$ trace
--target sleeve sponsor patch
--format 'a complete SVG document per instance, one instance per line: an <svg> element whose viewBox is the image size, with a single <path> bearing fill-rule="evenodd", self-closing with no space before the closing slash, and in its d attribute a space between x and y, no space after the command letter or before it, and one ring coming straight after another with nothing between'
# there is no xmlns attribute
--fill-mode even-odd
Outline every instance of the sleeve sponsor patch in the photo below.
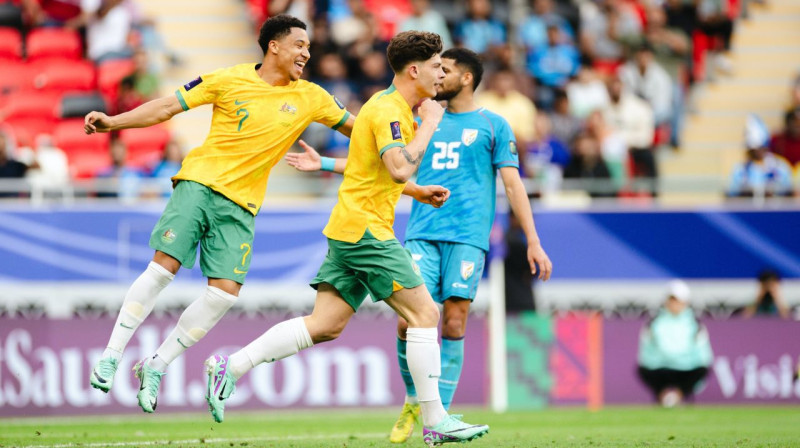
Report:
<svg viewBox="0 0 800 448"><path fill-rule="evenodd" d="M391 132L393 140L402 140L402 136L399 121L395 121L390 123Z"/></svg>
<svg viewBox="0 0 800 448"><path fill-rule="evenodd" d="M344 105L337 97L333 96L333 99L334 101L340 109L344 109L345 107Z"/></svg>
<svg viewBox="0 0 800 448"><path fill-rule="evenodd" d="M190 90L198 85L203 82L202 77L199 76L193 80L189 82L183 86L186 91Z"/></svg>
<svg viewBox="0 0 800 448"><path fill-rule="evenodd" d="M515 154L516 155L518 151L517 152L517 147L515 142L514 141L510 141L509 143L509 147L511 154Z"/></svg>

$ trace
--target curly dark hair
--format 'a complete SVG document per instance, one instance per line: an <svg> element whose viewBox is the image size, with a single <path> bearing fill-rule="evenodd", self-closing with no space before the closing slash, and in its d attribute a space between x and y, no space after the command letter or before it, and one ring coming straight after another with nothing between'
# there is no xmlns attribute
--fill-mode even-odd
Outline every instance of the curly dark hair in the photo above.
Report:
<svg viewBox="0 0 800 448"><path fill-rule="evenodd" d="M307 29L306 24L299 19L290 15L281 14L268 18L263 24L260 30L258 41L263 53L266 54L269 42L273 40L278 40L291 33L291 28L299 28L305 30Z"/></svg>
<svg viewBox="0 0 800 448"><path fill-rule="evenodd" d="M483 74L483 66L479 55L471 50L464 48L452 48L442 53L441 57L454 60L455 62L463 71L472 73L473 77L472 87L474 91L481 82Z"/></svg>
<svg viewBox="0 0 800 448"><path fill-rule="evenodd" d="M442 44L441 37L436 33L420 31L406 31L398 34L392 38L387 49L387 57L392 70L396 73L401 72L409 63L416 62L425 61L442 51Z"/></svg>

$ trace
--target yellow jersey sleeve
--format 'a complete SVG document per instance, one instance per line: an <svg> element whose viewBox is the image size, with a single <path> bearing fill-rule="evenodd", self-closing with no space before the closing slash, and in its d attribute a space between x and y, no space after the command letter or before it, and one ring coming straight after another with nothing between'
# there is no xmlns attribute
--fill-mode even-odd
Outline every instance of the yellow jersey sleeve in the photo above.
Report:
<svg viewBox="0 0 800 448"><path fill-rule="evenodd" d="M321 87L315 84L311 84L312 86L311 92L312 96L312 104L318 105L312 120L319 123L336 130L346 122L351 114L345 109L345 105Z"/></svg>
<svg viewBox="0 0 800 448"><path fill-rule="evenodd" d="M380 158L389 149L396 147L404 147L412 137L407 130L403 132L401 124L402 120L401 114L393 104L389 102L377 104L375 110L368 116L370 130L374 137L375 141L375 145L378 150Z"/></svg>
<svg viewBox="0 0 800 448"><path fill-rule="evenodd" d="M192 108L205 104L212 104L218 101L221 91L220 86L224 84L226 69L221 69L211 73L200 76L180 87L175 93L183 110L186 111Z"/></svg>

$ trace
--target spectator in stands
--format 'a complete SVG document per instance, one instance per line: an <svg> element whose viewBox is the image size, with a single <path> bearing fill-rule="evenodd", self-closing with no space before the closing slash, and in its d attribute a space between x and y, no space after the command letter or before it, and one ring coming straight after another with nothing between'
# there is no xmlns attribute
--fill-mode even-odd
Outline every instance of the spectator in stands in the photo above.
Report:
<svg viewBox="0 0 800 448"><path fill-rule="evenodd" d="M260 17L261 21L259 24L264 22L262 21L268 17L269 17L281 14L287 14L296 17L306 23L311 23L311 15L313 9L312 0L270 0L266 2L267 6L267 13L266 17ZM311 28L308 33L313 34L313 28Z"/></svg>
<svg viewBox="0 0 800 448"><path fill-rule="evenodd" d="M681 28L669 26L665 10L661 6L653 5L647 10L647 26L645 38L653 50L655 60L668 74L672 83L672 112L670 120L670 132L669 136L670 144L674 147L679 147L679 139L683 126L684 90L687 80L687 69L691 54L691 43L690 38Z"/></svg>
<svg viewBox="0 0 800 448"><path fill-rule="evenodd" d="M743 317L749 318L755 315L764 316L777 316L786 320L791 317L790 309L785 300L780 287L781 278L777 271L767 269L760 272L758 278L759 288L754 302L746 307L743 312Z"/></svg>
<svg viewBox="0 0 800 448"><path fill-rule="evenodd" d="M458 44L485 56L489 59L493 59L496 54L506 41L506 29L504 24L492 17L492 6L488 0L467 0L467 17L455 25L455 40Z"/></svg>
<svg viewBox="0 0 800 448"><path fill-rule="evenodd" d="M86 26L87 57L97 63L111 59L129 58L133 54L129 44L129 35L133 27L133 14L129 0L80 0L82 13L80 23Z"/></svg>
<svg viewBox="0 0 800 448"><path fill-rule="evenodd" d="M586 119L593 111L604 108L608 105L609 101L607 89L603 81L597 72L588 66L581 66L575 78L566 87L566 92L569 99L570 114L582 120Z"/></svg>
<svg viewBox="0 0 800 448"><path fill-rule="evenodd" d="M653 110L656 126L669 123L672 117L673 97L673 83L665 69L661 67L654 57L653 49L649 43L645 42L636 48L632 59L623 65L619 71L619 76L625 86L632 92L647 101Z"/></svg>
<svg viewBox="0 0 800 448"><path fill-rule="evenodd" d="M563 177L570 180L569 184L583 190L587 191L591 197L612 197L616 195L616 188L611 179L611 174L602 156L599 142L587 132L583 132L576 137L573 144L573 153L567 166L565 167Z"/></svg>
<svg viewBox="0 0 800 448"><path fill-rule="evenodd" d="M800 167L800 105L798 107L786 113L784 117L784 129L777 133L771 137L770 146L770 150L774 153L784 158L792 165L796 167Z"/></svg>
<svg viewBox="0 0 800 448"><path fill-rule="evenodd" d="M628 167L628 162L629 152L627 144L619 131L606 122L601 111L597 110L590 115L587 120L586 124L587 132L598 141L600 146L600 152L611 174L611 178L614 184L617 189L624 187L627 183L629 178Z"/></svg>
<svg viewBox="0 0 800 448"><path fill-rule="evenodd" d="M571 25L561 16L554 12L553 0L532 0L531 5L532 13L527 16L518 27L517 37L521 45L524 47L529 59L534 51L548 44L547 30L547 26L556 26L559 30L563 40L574 44L575 35Z"/></svg>
<svg viewBox="0 0 800 448"><path fill-rule="evenodd" d="M698 28L707 36L711 39L712 44L709 50L710 54L708 58L706 74L709 78L713 79L718 71L724 74L730 73L732 69L732 64L723 53L730 49L730 44L733 31L733 22L729 15L729 0L700 0L696 2L697 6Z"/></svg>
<svg viewBox="0 0 800 448"><path fill-rule="evenodd" d="M655 123L653 111L648 103L627 91L618 77L610 77L607 83L608 94L611 102L603 111L603 117L610 126L618 130L628 149L634 168L632 176L648 179L652 182L645 188L651 193L655 193L655 185L653 181L657 176L656 160L653 151L653 142L655 131Z"/></svg>
<svg viewBox="0 0 800 448"><path fill-rule="evenodd" d="M137 198L140 192L141 180L145 174L136 169L127 166L127 148L124 142L118 138L111 141L110 149L112 165L98 172L96 176L100 178L117 180L116 189L107 189L98 193L98 197L118 197L124 200L131 200Z"/></svg>
<svg viewBox="0 0 800 448"><path fill-rule="evenodd" d="M8 138L5 133L0 131L0 179L19 179L24 177L28 169L28 165L25 164L12 158L12 153ZM0 198L5 197L16 197L20 194L15 191L11 191L0 188Z"/></svg>
<svg viewBox="0 0 800 448"><path fill-rule="evenodd" d="M130 43L135 52L137 48L143 49L149 57L148 58L149 72L156 74L164 73L165 63L172 67L180 66L183 62L183 59L177 51L169 47L169 46L158 29L158 25L156 19L143 12L139 2L129 2L126 4L132 16L134 32Z"/></svg>
<svg viewBox="0 0 800 448"><path fill-rule="evenodd" d="M159 92L159 78L150 69L147 52L143 48L139 48L134 52L133 59L135 68L133 72L121 80L116 103L115 110L119 113L131 110L146 102L156 98Z"/></svg>
<svg viewBox="0 0 800 448"><path fill-rule="evenodd" d="M554 104L553 109L549 114L553 136L562 142L567 144L571 143L583 127L583 122L578 118L574 116L570 113L570 101L566 92L561 89L556 89L554 96Z"/></svg>
<svg viewBox="0 0 800 448"><path fill-rule="evenodd" d="M23 10L33 26L68 26L74 28L75 19L78 19L81 13L81 0L22 0Z"/></svg>
<svg viewBox="0 0 800 448"><path fill-rule="evenodd" d="M623 41L637 38L641 35L642 29L641 23L636 14L629 4L620 0L600 0L596 2L584 2L581 12L581 24L580 45L582 52L594 63L595 67L607 72L611 72L623 57Z"/></svg>
<svg viewBox="0 0 800 448"><path fill-rule="evenodd" d="M564 38L558 26L552 24L547 26L547 44L536 49L531 53L527 66L529 72L537 81L536 97L540 106L546 109L551 109L554 100L555 89L563 87L570 77L574 76L579 68L579 54L571 42Z"/></svg>
<svg viewBox="0 0 800 448"><path fill-rule="evenodd" d="M330 21L330 35L335 44L341 47L347 47L361 37L368 33L370 35L380 39L381 37L377 22L367 9L363 0L349 0L345 2L331 2L330 7L334 9L329 12L328 17Z"/></svg>
<svg viewBox="0 0 800 448"><path fill-rule="evenodd" d="M355 87L348 76L348 72L342 57L336 52L322 55L318 63L319 78L313 80L338 99L344 104L348 103L356 96Z"/></svg>
<svg viewBox="0 0 800 448"><path fill-rule="evenodd" d="M643 327L640 333L638 355L638 376L651 391L655 399L665 407L674 407L698 391L702 380L706 377L713 358L713 354L707 330L688 306L691 291L683 281L675 280L669 283L667 300L656 316Z"/></svg>
<svg viewBox="0 0 800 448"><path fill-rule="evenodd" d="M429 0L411 0L412 14L399 24L398 32L413 30L417 30L433 32L440 35L443 43L443 48L448 49L454 45L446 22L443 16L437 11L431 7Z"/></svg>
<svg viewBox="0 0 800 448"><path fill-rule="evenodd" d="M67 186L70 179L68 159L64 151L55 146L51 135L41 134L35 138L35 143L32 155L32 162L26 176L31 180L31 183L47 189L60 188Z"/></svg>
<svg viewBox="0 0 800 448"><path fill-rule="evenodd" d="M359 88L359 98L361 102L365 102L375 93L386 88L392 83L393 74L388 66L385 54L376 51L372 51L361 58L359 62L358 80L356 84ZM348 110L351 110L348 104Z"/></svg>
<svg viewBox="0 0 800 448"><path fill-rule="evenodd" d="M19 178L23 177L28 169L28 165L14 159L12 156L11 146L8 138L4 132L0 132L0 178Z"/></svg>
<svg viewBox="0 0 800 448"><path fill-rule="evenodd" d="M377 21L373 15L366 13L366 14L358 16L357 20L363 25L358 28L361 30L354 40L344 47L343 53L349 73L358 73L361 60L371 53L376 52L385 55L388 47L388 42L381 37Z"/></svg>
<svg viewBox="0 0 800 448"><path fill-rule="evenodd" d="M672 80L679 80L685 67L691 48L690 37L680 28L668 24L667 14L663 8L654 4L647 9L647 25L644 39L652 49L657 63L666 71Z"/></svg>
<svg viewBox="0 0 800 448"><path fill-rule="evenodd" d="M727 195L731 197L757 197L788 196L792 194L791 166L785 159L768 151L767 146L769 133L763 123L756 115L749 115L747 121L745 132L746 160L735 166L731 174Z"/></svg>
<svg viewBox="0 0 800 448"><path fill-rule="evenodd" d="M172 177L177 174L181 167L184 156L183 150L176 140L172 139L167 144L164 149L164 153L162 159L153 169L151 173L152 178L161 179L161 189L163 197L170 197L172 189Z"/></svg>
<svg viewBox="0 0 800 448"><path fill-rule="evenodd" d="M539 113L536 117L536 129L534 140L520 151L520 167L524 177L537 179L541 183L543 192L554 192L559 190L563 176L563 170L568 165L571 155L566 144L553 135L549 115Z"/></svg>
<svg viewBox="0 0 800 448"><path fill-rule="evenodd" d="M532 100L517 89L518 83L514 73L507 69L500 69L489 78L487 89L478 95L477 103L486 108L498 114L507 120L517 140L517 147L522 148L526 147L534 138L534 125L536 114L536 108Z"/></svg>

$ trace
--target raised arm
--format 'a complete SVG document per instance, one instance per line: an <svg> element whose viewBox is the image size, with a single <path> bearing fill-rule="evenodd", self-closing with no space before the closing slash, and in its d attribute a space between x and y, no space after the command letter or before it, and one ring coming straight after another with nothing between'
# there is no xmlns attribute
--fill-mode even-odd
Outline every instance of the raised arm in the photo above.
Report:
<svg viewBox="0 0 800 448"><path fill-rule="evenodd" d="M524 232L528 243L527 252L528 261L531 268L531 272L535 275L537 270L536 265L539 266L538 278L545 281L550 278L552 271L552 263L542 246L536 231L529 198L522 182L517 167L500 167L500 173L512 211L519 221Z"/></svg>
<svg viewBox="0 0 800 448"><path fill-rule="evenodd" d="M388 149L382 156L383 162L395 182L403 183L408 181L416 171L423 157L428 144L442 118L444 111L440 104L430 99L425 99L419 107L418 112L422 122L413 139L406 145Z"/></svg>
<svg viewBox="0 0 800 448"><path fill-rule="evenodd" d="M122 129L147 127L164 122L170 119L175 115L183 111L177 96L173 95L169 95L145 103L130 111L109 117L109 116L102 112L92 111L85 116L85 124L84 129L87 134L108 132Z"/></svg>

